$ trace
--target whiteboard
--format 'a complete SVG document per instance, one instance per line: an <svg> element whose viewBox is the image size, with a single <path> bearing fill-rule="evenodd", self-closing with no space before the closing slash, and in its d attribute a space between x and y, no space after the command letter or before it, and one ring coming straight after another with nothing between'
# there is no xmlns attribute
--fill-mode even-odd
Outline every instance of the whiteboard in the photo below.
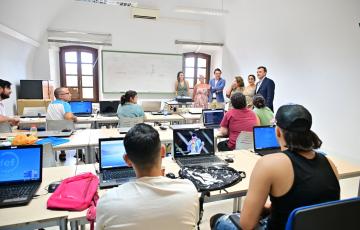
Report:
<svg viewBox="0 0 360 230"><path fill-rule="evenodd" d="M114 51L102 50L102 83L103 93L115 93L124 92L128 90L134 90L138 92L149 93L170 93L175 91L175 85L177 73L182 70L182 54L149 53Z"/></svg>

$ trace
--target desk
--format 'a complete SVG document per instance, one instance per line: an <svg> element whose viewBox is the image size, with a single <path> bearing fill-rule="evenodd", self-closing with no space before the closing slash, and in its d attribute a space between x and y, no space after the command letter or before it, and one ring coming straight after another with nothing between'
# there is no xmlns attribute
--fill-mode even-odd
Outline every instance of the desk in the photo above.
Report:
<svg viewBox="0 0 360 230"><path fill-rule="evenodd" d="M67 230L67 218L70 212L66 211L47 210L46 205L47 201L50 196L45 189L51 183L75 175L75 170L77 174L84 172L95 172L95 169L93 165L83 165L76 170L76 166L67 166L48 168L43 168L43 180L36 194L40 196L35 198L26 206L7 208L0 209L0 229L15 229L19 228L28 229L32 229L43 228L53 226L59 226L61 230Z"/></svg>
<svg viewBox="0 0 360 230"><path fill-rule="evenodd" d="M175 122L180 122L184 121L184 118L181 116L177 114L166 115L152 115L151 113L147 112L145 114L144 121L149 122L154 122L156 121L161 123L168 122L172 123Z"/></svg>
<svg viewBox="0 0 360 230"><path fill-rule="evenodd" d="M195 114L187 113L183 113L179 115L182 116L184 119L186 124L187 123L196 123L194 122L202 123L201 118L202 114Z"/></svg>

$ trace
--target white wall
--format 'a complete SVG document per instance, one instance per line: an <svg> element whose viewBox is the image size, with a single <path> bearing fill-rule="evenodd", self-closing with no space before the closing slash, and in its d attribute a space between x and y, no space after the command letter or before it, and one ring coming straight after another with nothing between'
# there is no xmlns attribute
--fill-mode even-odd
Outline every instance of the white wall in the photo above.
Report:
<svg viewBox="0 0 360 230"><path fill-rule="evenodd" d="M199 41L200 40L218 42L222 38L223 34L215 31L214 25L208 24L199 19L183 20L177 20L167 17L160 17L159 21L134 20L130 18L130 9L128 8L100 5L95 5L73 1L62 11L56 17L48 27L53 29L83 31L102 33L112 33L112 47L103 47L103 49L107 49L127 51L152 52L173 53L181 53L181 49L176 46L174 42L176 39L183 40ZM44 40L34 56L34 77L38 79L50 79L48 72L57 73L59 71L46 69L50 62L44 58L48 53L48 42ZM101 69L99 68L100 79L99 92L100 99L117 99L122 95L116 94L103 94L101 90ZM173 94L139 94L140 98L168 98L173 97ZM51 60L56 62L56 53L52 52ZM174 83L176 78L176 73L174 73ZM219 62L219 58L215 58L216 61ZM99 57L102 52L99 51ZM212 55L216 56L217 52Z"/></svg>
<svg viewBox="0 0 360 230"><path fill-rule="evenodd" d="M323 146L329 153L339 155L360 162L360 151L358 146L360 142L359 103L358 87L360 83L358 70L360 63L360 29L358 24L360 20L360 1L356 0L343 1L339 0L328 1L324 0L313 1L305 0L279 1L281 0L264 1L256 0L250 1L241 0L232 3L226 7L234 10L225 19L225 35L226 33L223 61L224 75L231 75L240 73L245 76L251 73L256 73L256 67L260 65L268 66L268 76L276 82L275 109L284 103L293 102L302 104L308 108L313 116L313 130L325 141Z"/></svg>

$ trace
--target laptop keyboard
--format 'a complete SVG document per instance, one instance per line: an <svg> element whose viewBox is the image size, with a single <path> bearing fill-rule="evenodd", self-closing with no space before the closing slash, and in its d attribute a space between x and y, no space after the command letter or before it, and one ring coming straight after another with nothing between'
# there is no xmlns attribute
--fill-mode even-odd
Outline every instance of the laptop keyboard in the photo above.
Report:
<svg viewBox="0 0 360 230"><path fill-rule="evenodd" d="M110 171L105 171L103 174L103 179L105 180L109 180L121 178L136 177L135 171L133 170L125 170L117 171L114 170Z"/></svg>
<svg viewBox="0 0 360 230"><path fill-rule="evenodd" d="M89 117L92 115L90 114L74 114L78 117Z"/></svg>
<svg viewBox="0 0 360 230"><path fill-rule="evenodd" d="M38 187L40 185L36 184L23 184L19 185L12 185L5 187L1 187L0 190L0 201L7 201L7 202L11 201L15 201L26 200L29 194L33 193Z"/></svg>
<svg viewBox="0 0 360 230"><path fill-rule="evenodd" d="M198 158L193 158L181 159L180 162L184 165L193 165L200 164L204 166L210 166L214 164L215 163L224 163L225 165L225 162L221 160L216 157L196 157Z"/></svg>

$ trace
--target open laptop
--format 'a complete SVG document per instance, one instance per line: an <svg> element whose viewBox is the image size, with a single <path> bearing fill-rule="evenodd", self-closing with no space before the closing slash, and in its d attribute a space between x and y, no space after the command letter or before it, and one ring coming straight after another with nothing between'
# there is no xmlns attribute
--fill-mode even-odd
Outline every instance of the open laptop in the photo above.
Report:
<svg viewBox="0 0 360 230"><path fill-rule="evenodd" d="M0 147L0 207L7 207L12 206L25 205L30 202L31 199L38 189L42 181L42 145L34 145L32 146L22 146L4 147Z"/></svg>
<svg viewBox="0 0 360 230"><path fill-rule="evenodd" d="M220 126L220 124L224 116L224 109L204 109L202 113L203 119L203 123L205 127L210 128L219 128Z"/></svg>
<svg viewBox="0 0 360 230"><path fill-rule="evenodd" d="M227 163L216 156L215 155L215 147L214 130L206 128L191 128L189 129L177 129L173 130L174 159L179 166L191 166L198 165L206 167L212 166L216 166L227 165Z"/></svg>
<svg viewBox="0 0 360 230"><path fill-rule="evenodd" d="M254 152L262 156L273 153L278 152L280 152L280 146L277 141L275 131L275 126L254 126L253 129L254 148Z"/></svg>
<svg viewBox="0 0 360 230"><path fill-rule="evenodd" d="M82 117L90 117L92 113L92 102L90 101L71 101L69 103L71 107L72 112L75 116Z"/></svg>
<svg viewBox="0 0 360 230"><path fill-rule="evenodd" d="M112 116L116 116L117 114L117 110L120 103L121 102L117 100L115 101L101 101L99 102L100 110L100 114L103 116L108 116L106 117Z"/></svg>
<svg viewBox="0 0 360 230"><path fill-rule="evenodd" d="M31 118L46 117L46 108L44 107L24 107L22 115L21 114L20 118Z"/></svg>
<svg viewBox="0 0 360 230"><path fill-rule="evenodd" d="M161 109L161 101L142 101L142 103L141 104L144 111L145 112L159 112Z"/></svg>
<svg viewBox="0 0 360 230"><path fill-rule="evenodd" d="M74 130L67 130L65 129L61 131L50 130L44 131L38 131L36 134L38 138L55 137L69 137L73 134Z"/></svg>
<svg viewBox="0 0 360 230"><path fill-rule="evenodd" d="M124 138L106 138L102 139L99 139L99 167L100 175L99 174L100 181L100 189L114 187L127 182L136 178L135 172L133 168L128 166L124 160L123 157L126 152L125 151L124 142L123 144Z"/></svg>

